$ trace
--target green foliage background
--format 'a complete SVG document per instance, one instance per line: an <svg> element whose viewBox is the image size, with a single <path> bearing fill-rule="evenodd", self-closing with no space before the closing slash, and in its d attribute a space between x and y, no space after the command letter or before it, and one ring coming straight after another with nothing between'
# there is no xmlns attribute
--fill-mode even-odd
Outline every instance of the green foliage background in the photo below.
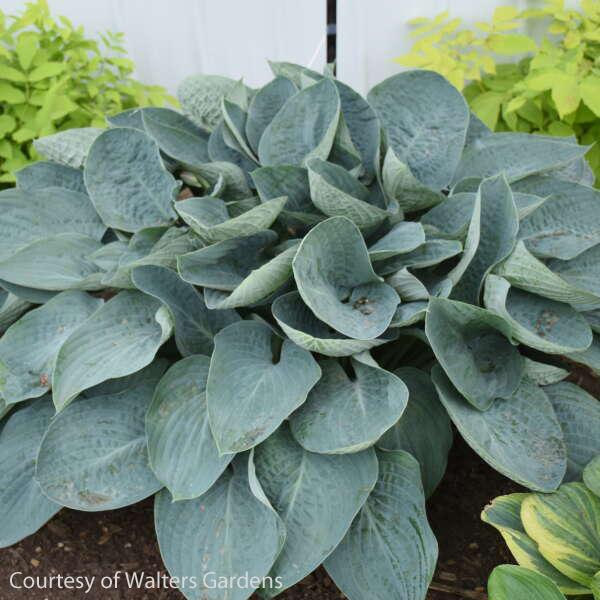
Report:
<svg viewBox="0 0 600 600"><path fill-rule="evenodd" d="M105 127L105 116L136 106L163 106L165 102L176 103L161 87L145 85L130 77L135 66L125 55L122 34L108 32L102 36L100 42L86 37L82 27L76 27L65 17L52 18L46 0L27 4L21 15L9 16L0 11L0 185L14 183L14 172L38 158L31 142L35 138L74 127Z"/></svg>

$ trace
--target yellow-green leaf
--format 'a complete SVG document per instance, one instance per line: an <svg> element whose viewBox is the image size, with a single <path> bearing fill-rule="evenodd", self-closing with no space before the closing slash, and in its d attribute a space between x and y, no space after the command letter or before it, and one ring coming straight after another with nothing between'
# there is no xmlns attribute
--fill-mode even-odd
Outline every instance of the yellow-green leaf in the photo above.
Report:
<svg viewBox="0 0 600 600"><path fill-rule="evenodd" d="M0 64L0 78L8 81L19 82L26 82L26 77L24 73L17 69L4 64Z"/></svg>
<svg viewBox="0 0 600 600"><path fill-rule="evenodd" d="M30 67L38 47L38 41L37 34L30 32L26 32L19 36L16 46L16 51L19 63L24 70L28 70Z"/></svg>
<svg viewBox="0 0 600 600"><path fill-rule="evenodd" d="M34 82L38 81L61 74L65 69L65 64L57 62L47 62L32 70L28 77L29 81Z"/></svg>
<svg viewBox="0 0 600 600"><path fill-rule="evenodd" d="M0 116L0 137L2 137L13 130L16 125L15 119L11 115L5 114Z"/></svg>
<svg viewBox="0 0 600 600"><path fill-rule="evenodd" d="M471 103L471 107L473 111L490 129L494 130L498 120L499 113L503 98L503 94L490 91L475 97Z"/></svg>
<svg viewBox="0 0 600 600"><path fill-rule="evenodd" d="M554 102L561 118L575 111L579 105L581 98L578 81L575 77L564 73L555 80L552 86L552 99Z"/></svg>
<svg viewBox="0 0 600 600"><path fill-rule="evenodd" d="M589 75L580 83L580 92L583 102L600 118L600 75Z"/></svg>
<svg viewBox="0 0 600 600"><path fill-rule="evenodd" d="M512 55L536 51L537 46L533 40L528 36L521 34L491 34L488 39L488 46L495 53L503 55Z"/></svg>
<svg viewBox="0 0 600 600"><path fill-rule="evenodd" d="M7 82L0 81L0 102L5 102L9 104L17 104L21 103L25 101L25 94L19 89L13 86Z"/></svg>
<svg viewBox="0 0 600 600"><path fill-rule="evenodd" d="M493 14L493 22L500 22L507 21L515 19L518 15L518 10L511 6L501 6L496 8Z"/></svg>

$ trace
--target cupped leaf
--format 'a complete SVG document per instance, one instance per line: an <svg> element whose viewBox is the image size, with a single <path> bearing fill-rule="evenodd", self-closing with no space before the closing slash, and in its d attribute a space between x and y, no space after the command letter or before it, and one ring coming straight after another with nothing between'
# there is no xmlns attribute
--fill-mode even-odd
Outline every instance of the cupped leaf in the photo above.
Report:
<svg viewBox="0 0 600 600"><path fill-rule="evenodd" d="M531 600L566 600L564 595L553 581L544 575L516 565L500 565L493 570L488 581L488 592L490 600L512 600L524 598Z"/></svg>
<svg viewBox="0 0 600 600"><path fill-rule="evenodd" d="M157 381L157 377L148 377L120 392L79 398L54 417L42 440L37 458L36 479L47 497L65 506L79 510L96 511L114 509L133 504L155 493L162 487L149 466L144 421Z"/></svg>
<svg viewBox="0 0 600 600"><path fill-rule="evenodd" d="M40 154L52 161L77 169L81 168L85 163L91 146L98 136L102 134L103 130L95 127L88 127L84 128L73 128L40 138L34 141L34 147Z"/></svg>
<svg viewBox="0 0 600 600"><path fill-rule="evenodd" d="M375 243L369 247L369 255L372 262L383 260L401 254L405 254L410 252L425 243L425 234L421 224L414 222L401 222L394 226L387 234L382 237Z"/></svg>
<svg viewBox="0 0 600 600"><path fill-rule="evenodd" d="M541 388L525 378L510 399L497 399L485 412L474 408L460 396L438 364L432 369L432 379L440 398L453 422L467 443L492 467L509 478L531 489L547 492L557 489L564 476L566 468L566 451L561 428L551 403Z"/></svg>
<svg viewBox="0 0 600 600"><path fill-rule="evenodd" d="M322 377L309 394L307 400L289 419L292 433L301 446L307 450L325 454L342 454L360 451L371 446L402 416L407 404L409 391L403 381L397 376L373 363L369 356L361 354L350 358L354 377L349 377L339 362L329 359L321 362Z"/></svg>
<svg viewBox="0 0 600 600"><path fill-rule="evenodd" d="M415 459L404 451L388 452L377 452L379 463L379 476L375 487L342 542L325 562L325 568L335 583L350 600L402 598L408 600L421 600L425 595L432 578L438 554L437 542L426 518L424 497L420 477L419 465Z"/></svg>
<svg viewBox="0 0 600 600"><path fill-rule="evenodd" d="M52 381L53 399L58 412L81 392L106 380L131 374L148 365L153 359L158 349L171 334L172 325L166 311L156 299L136 291L122 291L99 309L80 327L69 336L62 346L56 359Z"/></svg>
<svg viewBox="0 0 600 600"><path fill-rule="evenodd" d="M146 227L168 225L175 221L176 215L172 206L179 188L179 184L163 165L157 145L150 137L141 131L129 128L114 128L106 131L99 136L91 146L84 173L85 184L91 199L99 215L108 226L125 231L134 232Z"/></svg>
<svg viewBox="0 0 600 600"><path fill-rule="evenodd" d="M282 551L270 572L270 577L281 577L281 586L277 591L267 589L265 595L271 597L301 580L326 559L341 541L377 481L378 464L375 452L371 450L343 456L329 456L305 451L293 438L285 422L280 429L254 450L256 473L269 500L284 522L287 534Z"/></svg>
<svg viewBox="0 0 600 600"><path fill-rule="evenodd" d="M583 472L583 480L585 484L596 496L600 497L600 454L591 461L586 466Z"/></svg>
<svg viewBox="0 0 600 600"><path fill-rule="evenodd" d="M319 319L343 334L359 340L369 340L380 336L388 327L399 300L396 292L376 275L370 262L366 245L358 227L346 217L333 217L314 227L303 240L293 261L293 272L302 299Z"/></svg>
<svg viewBox="0 0 600 600"><path fill-rule="evenodd" d="M406 268L415 269L422 269L437 265L460 254L463 249L462 243L456 240L435 239L431 239L410 252L398 255L382 261L378 261L377 268L377 272L382 275L389 275Z"/></svg>
<svg viewBox="0 0 600 600"><path fill-rule="evenodd" d="M507 323L501 318L486 310L466 304L440 298L431 298L426 318L425 330L435 356L457 390L478 410L487 410L497 398L510 398L518 387L523 375L524 361L518 351L509 341L511 333Z"/></svg>
<svg viewBox="0 0 600 600"><path fill-rule="evenodd" d="M2 513L0 524L0 547L7 547L34 533L61 509L61 505L56 503L45 496L34 478L36 459L40 442L55 412L49 395L20 406L0 423L0 454L2 458L2 468L0 472L0 509Z"/></svg>
<svg viewBox="0 0 600 600"><path fill-rule="evenodd" d="M26 192L45 189L52 187L67 189L76 192L85 194L86 190L83 178L83 172L79 169L48 161L39 161L23 168L15 173L18 188Z"/></svg>
<svg viewBox="0 0 600 600"><path fill-rule="evenodd" d="M251 448L265 439L278 428L282 421L305 401L309 392L320 378L321 370L311 354L288 340L280 341L266 324L254 321L242 321L229 326L214 336L215 349L212 356L207 385L207 397L210 426L218 448L221 454L230 454Z"/></svg>

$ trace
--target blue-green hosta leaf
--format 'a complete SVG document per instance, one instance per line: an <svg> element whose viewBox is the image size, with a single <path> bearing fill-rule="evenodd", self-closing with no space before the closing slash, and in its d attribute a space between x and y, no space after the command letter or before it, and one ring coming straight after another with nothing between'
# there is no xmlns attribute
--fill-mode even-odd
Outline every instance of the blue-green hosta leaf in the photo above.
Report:
<svg viewBox="0 0 600 600"><path fill-rule="evenodd" d="M561 382L544 388L546 394L552 403L556 414L562 428L567 451L567 468L566 481L580 480L585 466L596 456L600 454L600 402L575 384L567 382Z"/></svg>
<svg viewBox="0 0 600 600"><path fill-rule="evenodd" d="M474 112L470 111L469 123L467 132L466 141L467 145L472 143L478 139L485 137L492 134L492 130L477 116Z"/></svg>
<svg viewBox="0 0 600 600"><path fill-rule="evenodd" d="M454 385L472 406L480 410L488 410L496 398L510 398L520 384L524 368L524 360L517 350L508 339L511 333L509 326L502 318L486 310L459 302L438 298L431 298L426 318L425 332L438 361Z"/></svg>
<svg viewBox="0 0 600 600"><path fill-rule="evenodd" d="M208 149L208 136L206 132L185 116L173 110L167 108L149 107L142 111L143 126L147 134L152 137L162 151L181 164L192 168L197 165L209 162Z"/></svg>
<svg viewBox="0 0 600 600"><path fill-rule="evenodd" d="M54 187L66 189L80 193L86 193L83 177L83 172L79 169L48 161L39 161L39 162L31 164L21 169L15 173L18 188L26 192Z"/></svg>
<svg viewBox="0 0 600 600"><path fill-rule="evenodd" d="M30 301L23 299L11 292L6 287L6 291L0 291L0 332L3 332L12 324L19 319L19 317L31 307ZM0 282L3 288L5 282Z"/></svg>
<svg viewBox="0 0 600 600"><path fill-rule="evenodd" d="M517 599L540 600L566 600L564 595L553 581L544 575L534 571L515 565L500 565L493 570L488 581L488 593L490 600L513 600Z"/></svg>
<svg viewBox="0 0 600 600"><path fill-rule="evenodd" d="M552 138L512 132L502 132L486 136L477 140L465 149L454 174L453 182L472 177L491 177L504 173L508 181L516 181L535 174L565 165L582 156L588 151L589 147L577 145L559 138Z"/></svg>
<svg viewBox="0 0 600 600"><path fill-rule="evenodd" d="M77 233L91 237L99 241L106 231L106 226L101 222L88 197L84 194L64 189L50 188L42 190L25 191L17 189L10 189L0 192L0 260L6 259L20 249L37 240L62 233Z"/></svg>
<svg viewBox="0 0 600 600"><path fill-rule="evenodd" d="M446 470L448 453L452 445L453 437L450 419L438 399L436 391L429 376L424 372L412 367L403 367L393 372L407 385L409 392L409 398L407 406L401 418L377 441L377 447L384 450L405 450L419 461L425 496L430 497L443 477Z"/></svg>
<svg viewBox="0 0 600 600"><path fill-rule="evenodd" d="M144 420L158 379L154 377L141 381L122 392L79 398L54 417L42 440L37 458L36 479L47 497L65 506L79 510L90 511L110 510L133 504L155 493L162 487L149 466Z"/></svg>
<svg viewBox="0 0 600 600"><path fill-rule="evenodd" d="M518 564L524 567L545 575L555 583L563 593L576 595L587 594L587 589L564 575L548 562L540 553L536 542L527 535L523 526L520 515L522 502L530 494L522 493L514 493L496 498L484 509L481 515L482 520L494 527L499 531Z"/></svg>
<svg viewBox="0 0 600 600"><path fill-rule="evenodd" d="M96 311L83 325L73 332L62 346L57 356L52 381L53 399L58 412L81 392L106 380L124 376L136 372L150 363L161 345L168 339L172 330L171 320L165 309L157 300L138 291L122 291Z"/></svg>
<svg viewBox="0 0 600 600"><path fill-rule="evenodd" d="M569 371L556 366L535 361L525 357L525 367L524 376L527 377L536 383L541 386L545 386L557 383L569 376Z"/></svg>
<svg viewBox="0 0 600 600"><path fill-rule="evenodd" d="M85 163L91 146L96 139L105 130L93 127L88 127L84 128L76 128L70 129L34 140L34 147L40 154L52 161L77 169L81 168Z"/></svg>
<svg viewBox="0 0 600 600"><path fill-rule="evenodd" d="M369 340L380 336L388 327L399 301L397 293L376 275L370 262L366 245L358 227L346 217L332 217L314 227L303 240L293 261L293 270L298 289L304 301L316 316L342 334L361 340Z"/></svg>
<svg viewBox="0 0 600 600"><path fill-rule="evenodd" d="M333 163L348 170L351 175L358 177L363 177L365 172L364 167L362 166L360 154L353 144L348 127L345 122L343 114L340 114L338 125L332 148L328 158L329 162Z"/></svg>
<svg viewBox="0 0 600 600"><path fill-rule="evenodd" d="M539 551L552 565L569 578L584 586L589 586L594 575L600 571L600 498L595 495L581 483L569 483L562 485L554 494L532 494L523 500L521 511L521 518L526 532L538 545Z"/></svg>
<svg viewBox="0 0 600 600"><path fill-rule="evenodd" d="M246 199L253 194L248 185L246 174L235 164L223 161L216 161L214 162L209 162L194 168L194 173L198 175L212 187L222 186L223 190L218 194L222 199L234 201ZM185 172L181 174L182 179L186 176Z"/></svg>
<svg viewBox="0 0 600 600"><path fill-rule="evenodd" d="M583 472L583 480L585 484L596 496L600 497L600 454L587 464Z"/></svg>
<svg viewBox="0 0 600 600"><path fill-rule="evenodd" d="M390 276L385 281L396 290L403 302L407 302L428 300L430 296L429 291L423 282L410 272L406 266L404 268Z"/></svg>
<svg viewBox="0 0 600 600"><path fill-rule="evenodd" d="M367 99L380 118L389 146L394 152L398 160L406 164L417 180L432 190L439 191L450 183L464 146L469 120L469 110L465 101L458 91L441 76L434 72L417 70L394 75L376 86L369 92Z"/></svg>
<svg viewBox="0 0 600 600"><path fill-rule="evenodd" d="M239 315L234 311L227 310L213 311L207 309L202 297L191 284L185 282L174 272L163 267L149 265L135 268L132 274L133 283L141 291L154 297L168 307L173 317L175 342L180 353L184 356L201 353L211 354L214 346L213 341L214 336L223 328L240 319Z"/></svg>
<svg viewBox="0 0 600 600"><path fill-rule="evenodd" d="M290 416L290 427L295 438L307 451L329 454L341 454L359 451L371 446L400 418L406 407L408 399L408 389L399 377L372 363L369 355L359 354L350 359L355 378L350 378L338 361L329 359L321 362L322 377L309 394L306 403Z"/></svg>
<svg viewBox="0 0 600 600"><path fill-rule="evenodd" d="M281 587L273 594L267 588L265 596L272 596L304 578L328 557L342 539L376 483L378 471L377 457L372 449L350 455L330 456L306 451L294 440L285 422L277 432L254 449L254 457L257 476L274 508L283 519L287 532L285 544L270 573L271 578L281 577Z"/></svg>
<svg viewBox="0 0 600 600"><path fill-rule="evenodd" d="M222 117L221 110L221 102L223 97L235 87L237 82L232 79L216 75L197 75L186 78L178 87L177 96L184 111L194 123L208 131L212 131Z"/></svg>
<svg viewBox="0 0 600 600"><path fill-rule="evenodd" d="M233 458L233 454L220 457L209 426L206 399L206 384L210 361L207 356L193 355L177 362L167 371L158 384L146 416L146 430L150 464L157 477L169 490L175 501L195 498L205 493L215 482Z"/></svg>
<svg viewBox="0 0 600 600"><path fill-rule="evenodd" d="M253 321L240 321L229 326L215 336L215 349L212 356L207 386L207 400L211 430L221 454L238 452L251 448L265 439L297 408L304 403L309 392L320 378L321 370L311 354L288 340L284 340L278 354L273 345L280 342L268 325Z"/></svg>
<svg viewBox="0 0 600 600"><path fill-rule="evenodd" d="M405 254L414 250L418 247L425 243L425 234L421 224L414 222L400 222L374 244L369 247L369 255L372 261L374 262L390 258L399 254Z"/></svg>
<svg viewBox="0 0 600 600"><path fill-rule="evenodd" d="M555 490L561 484L566 468L566 451L561 428L551 403L540 387L525 378L510 399L498 399L485 411L478 410L463 399L446 376L440 366L436 365L432 371L432 379L440 398L453 422L467 443L492 467L507 477L531 489L547 492Z"/></svg>
<svg viewBox="0 0 600 600"><path fill-rule="evenodd" d="M169 225L177 218L172 206L179 188L179 184L163 165L157 145L149 136L138 130L127 128L106 129L91 146L84 173L85 184L92 201L99 215L108 226L125 231L133 232L146 227Z"/></svg>
<svg viewBox="0 0 600 600"><path fill-rule="evenodd" d="M350 600L389 600L396 597L405 600L422 600L425 596L434 571L438 553L437 543L426 517L424 497L418 462L405 451L387 452L378 452L379 466L379 477L376 485L342 542L325 562L325 568L335 583Z"/></svg>
<svg viewBox="0 0 600 600"><path fill-rule="evenodd" d="M422 269L433 266L458 255L463 249L462 245L458 240L430 239L418 247L413 251L395 256L380 262L376 265L378 273L382 275L389 275L406 268L415 269Z"/></svg>
<svg viewBox="0 0 600 600"><path fill-rule="evenodd" d="M409 326L424 320L428 306L428 301L415 301L406 303L400 304L397 309L390 324L390 328L400 328Z"/></svg>
<svg viewBox="0 0 600 600"><path fill-rule="evenodd" d="M277 198L259 205L237 216L232 218L225 202L217 198L207 197L198 197L178 202L175 208L183 220L207 243L213 243L243 236L247 236L269 228L273 223L283 208L286 202L286 197Z"/></svg>
<svg viewBox="0 0 600 600"><path fill-rule="evenodd" d="M587 291L600 298L600 269L599 265L600 261L600 245L598 245L586 250L574 258L566 261L557 259L552 259L547 263L550 270L557 274L564 280L576 288Z"/></svg>
<svg viewBox="0 0 600 600"><path fill-rule="evenodd" d="M248 116L247 112L236 103L224 98L222 102L222 111L224 118L224 137L233 136L232 145L239 151L252 161L257 163L258 161L246 137L246 124Z"/></svg>
<svg viewBox="0 0 600 600"><path fill-rule="evenodd" d="M109 126L114 127L128 127L145 131L142 116L144 108L130 108L132 109L127 109L115 115L110 115L106 116L106 120Z"/></svg>
<svg viewBox="0 0 600 600"><path fill-rule="evenodd" d="M83 292L73 291L66 291L59 294L42 306L28 313L8 329L0 340L0 394L9 404L40 396L49 391L55 359L61 346L71 333L76 329L102 304L102 300L91 297Z"/></svg>
<svg viewBox="0 0 600 600"><path fill-rule="evenodd" d="M20 286L0 279L0 286L10 293L14 297L19 300L28 304L43 304L56 295L58 292L42 290ZM14 298L10 303L15 302ZM2 323L2 319L0 317L0 323ZM10 311L7 316L10 317ZM13 319L12 323L17 319Z"/></svg>
<svg viewBox="0 0 600 600"><path fill-rule="evenodd" d="M35 463L41 439L54 413L50 395L20 406L0 423L0 454L2 458L2 468L0 472L0 510L2 514L0 525L0 547L7 547L34 533L61 509L61 505L46 498L34 478Z"/></svg>
<svg viewBox="0 0 600 600"><path fill-rule="evenodd" d="M235 138L231 133L224 121L221 121L214 129L210 135L208 142L208 150L209 156L212 161L223 161L234 164L240 168L245 175L256 167L256 161L247 156Z"/></svg>
<svg viewBox="0 0 600 600"><path fill-rule="evenodd" d="M311 194L312 199L317 208L330 217L344 216L352 221L361 229L367 229L377 226L390 216L388 212L369 202L370 198L370 191L345 169L338 165L315 158L307 162Z"/></svg>
<svg viewBox="0 0 600 600"><path fill-rule="evenodd" d="M510 326L512 337L525 345L550 354L561 354L584 351L590 346L593 340L592 330L582 314L566 304L538 296L510 286L509 282L499 276L491 275L486 279L484 298L485 306L505 320Z"/></svg>
<svg viewBox="0 0 600 600"><path fill-rule="evenodd" d="M343 336L330 328L323 322L318 319L302 300L300 294L294 291L279 297L272 304L272 313L284 332L294 343L307 350L332 357L350 356L386 343L393 339L393 335L385 333L379 338L368 340L357 340Z"/></svg>
<svg viewBox="0 0 600 600"><path fill-rule="evenodd" d="M298 88L302 88L302 78L303 76L310 79L314 82L323 79L323 75L313 70L298 64L284 61L270 61L269 59L268 64L273 74L277 77L285 77L294 83Z"/></svg>
<svg viewBox="0 0 600 600"><path fill-rule="evenodd" d="M433 231L438 235L450 238L462 238L466 233L472 215L476 200L476 192L468 192L454 193L432 208L420 218L420 222L426 227L428 231Z"/></svg>
<svg viewBox="0 0 600 600"><path fill-rule="evenodd" d="M309 159L315 157L326 159L332 147L340 115L340 98L334 83L328 79L324 79L295 94L284 104L264 131L259 143L258 154L263 166L291 164L304 166Z"/></svg>
<svg viewBox="0 0 600 600"><path fill-rule="evenodd" d="M511 190L505 177L501 175L483 180L478 191L481 207L479 243L474 255L453 291L453 298L474 304L479 304L482 289L485 278L492 268L508 256L512 251L515 245L519 226L518 215Z"/></svg>

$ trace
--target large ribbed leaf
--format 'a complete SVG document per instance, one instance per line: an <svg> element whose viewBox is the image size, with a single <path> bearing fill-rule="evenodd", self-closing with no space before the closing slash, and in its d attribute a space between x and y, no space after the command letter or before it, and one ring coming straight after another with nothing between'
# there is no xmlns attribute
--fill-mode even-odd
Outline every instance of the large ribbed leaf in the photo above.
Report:
<svg viewBox="0 0 600 600"><path fill-rule="evenodd" d="M584 468L595 456L600 455L600 402L575 384L567 382L561 382L544 388L547 395L554 407L555 412L562 428L567 451L567 468L566 481L580 480Z"/></svg>
<svg viewBox="0 0 600 600"><path fill-rule="evenodd" d="M585 484L596 496L600 497L600 455L598 455L586 466L583 472L583 480Z"/></svg>
<svg viewBox="0 0 600 600"><path fill-rule="evenodd" d="M333 217L314 227L303 240L293 261L294 276L303 300L319 319L345 335L362 340L375 339L387 329L399 300L396 292L376 275L371 265L366 245L358 227L345 217Z"/></svg>
<svg viewBox="0 0 600 600"><path fill-rule="evenodd" d="M432 371L432 379L441 400L455 425L465 440L485 461L502 474L529 488L546 492L555 490L563 479L566 468L566 451L561 428L551 403L540 387L525 378L510 399L497 399L486 412L474 408L462 398L446 376L440 366L436 365Z"/></svg>
<svg viewBox="0 0 600 600"><path fill-rule="evenodd" d="M321 370L311 354L288 340L281 341L265 323L250 321L242 321L230 325L215 336L215 349L212 356L207 386L208 409L211 429L220 453L235 453L251 448L268 437L290 413L304 403L310 390L320 378Z"/></svg>
<svg viewBox="0 0 600 600"><path fill-rule="evenodd" d="M284 522L287 534L282 551L270 572L271 578L280 577L282 586L275 593L289 587L304 578L329 556L342 539L376 483L378 471L377 459L373 450L342 456L329 456L308 452L298 445L291 435L288 426L284 423L278 431L255 449L256 473L269 500ZM266 597L275 595L266 589Z"/></svg>
<svg viewBox="0 0 600 600"><path fill-rule="evenodd" d="M77 169L82 167L85 162L91 146L95 140L104 130L90 126L85 128L73 128L40 138L34 141L34 147L40 154L54 162L66 165Z"/></svg>
<svg viewBox="0 0 600 600"><path fill-rule="evenodd" d="M63 505L79 510L98 511L118 508L135 503L153 494L162 487L149 466L144 421L160 371L146 370L147 376L141 381L134 381L122 391L79 398L54 417L41 443L37 459L36 478L47 497Z"/></svg>
<svg viewBox="0 0 600 600"><path fill-rule="evenodd" d="M600 245L597 245L587 250L586 250L574 258L566 261L558 259L553 259L548 262L548 267L571 285L600 297Z"/></svg>
<svg viewBox="0 0 600 600"><path fill-rule="evenodd" d="M60 510L61 506L45 497L38 484L34 479L35 463L40 441L54 413L50 395L22 405L0 422L0 455L2 459L2 468L0 472L0 511L2 515L0 522L0 547L7 547L34 533L55 514Z"/></svg>
<svg viewBox="0 0 600 600"><path fill-rule="evenodd" d="M325 568L336 584L350 600L388 600L395 598L406 600L423 600L433 575L438 553L437 543L426 518L424 497L420 477L419 465L413 457L402 451L392 452L378 452L379 466L379 477L376 485L342 542L325 562Z"/></svg>
<svg viewBox="0 0 600 600"><path fill-rule="evenodd" d="M209 425L206 398L206 388L210 359L206 356L194 355L177 362L167 371L158 384L146 416L146 427L150 464L157 477L169 490L174 500L191 499L202 495L213 485L232 459L233 455L219 456Z"/></svg>
<svg viewBox="0 0 600 600"><path fill-rule="evenodd" d="M173 502L169 492L163 489L156 497L154 514L157 537L162 558L171 576L179 578L179 589L188 600L247 600L259 585L256 581L266 577L281 550L285 538L284 527L279 517L268 503L256 478L251 464L247 466L247 455L237 459L210 490L198 498L192 500ZM225 577L229 582L226 589L216 587L218 577Z"/></svg>
<svg viewBox="0 0 600 600"><path fill-rule="evenodd" d="M53 398L56 408L60 411L79 393L106 380L131 374L148 365L153 359L158 349L170 335L172 330L171 320L166 311L156 299L136 291L123 291L109 301L97 311L80 327L72 333L60 349L56 361L52 380Z"/></svg>
<svg viewBox="0 0 600 600"><path fill-rule="evenodd" d="M425 330L429 341L438 361L458 391L475 407L481 410L487 410L496 398L509 398L516 390L522 377L524 366L524 360L517 350L506 338L510 336L510 330L503 319L486 310L466 304L439 298L431 298L427 312Z"/></svg>
<svg viewBox="0 0 600 600"><path fill-rule="evenodd" d="M401 222L394 226L387 234L382 237L374 244L369 247L369 256L373 262L383 260L396 255L408 253L425 243L425 234L421 224L414 222Z"/></svg>
<svg viewBox="0 0 600 600"><path fill-rule="evenodd" d="M129 128L116 128L107 130L98 137L90 149L84 173L86 187L97 212L108 226L121 230L133 232L146 227L168 225L175 221L176 215L172 207L180 184L164 167L160 156L157 144L143 132Z"/></svg>
<svg viewBox="0 0 600 600"><path fill-rule="evenodd" d="M64 341L102 304L102 300L91 297L83 292L66 291L59 294L42 306L28 313L7 330L0 340L0 395L10 404L42 395L48 391L51 383L55 359Z"/></svg>
<svg viewBox="0 0 600 600"><path fill-rule="evenodd" d="M335 86L331 80L325 79L298 92L286 102L263 132L258 149L258 154L262 165L304 165L311 157L327 158L332 147L340 115L340 99Z"/></svg>
<svg viewBox="0 0 600 600"><path fill-rule="evenodd" d="M400 418L406 407L408 398L408 389L400 378L373 363L368 355L359 354L351 358L351 365L355 376L351 379L338 361L329 359L321 362L322 377L309 394L306 403L290 416L290 424L293 435L300 444L309 451L328 454L341 454L355 452L371 446Z"/></svg>
<svg viewBox="0 0 600 600"><path fill-rule="evenodd" d="M525 367L524 376L529 378L539 385L545 386L557 383L569 376L569 371L553 365L542 363L526 358L525 359Z"/></svg>
<svg viewBox="0 0 600 600"><path fill-rule="evenodd" d="M511 286L505 279L491 274L486 280L484 300L485 306L503 318L510 326L513 338L528 346L550 354L563 354L573 352L581 352L588 348L592 342L592 330L582 314L576 311L569 305L532 294Z"/></svg>
<svg viewBox="0 0 600 600"><path fill-rule="evenodd" d="M407 386L409 393L408 404L402 416L395 425L386 432L377 442L377 447L384 450L404 450L412 454L420 464L422 481L426 497L430 497L446 472L447 458L453 439L451 423L445 410L438 400L437 394L429 376L424 372L412 367L403 367L394 372Z"/></svg>
<svg viewBox="0 0 600 600"><path fill-rule="evenodd" d="M458 164L465 140L469 119L469 111L466 103L458 91L440 75L429 71L411 71L392 76L372 89L367 97L380 119L389 145L399 160L406 164L417 179L431 189L438 191L449 183Z"/></svg>
<svg viewBox="0 0 600 600"><path fill-rule="evenodd" d="M566 600L565 597L553 581L540 573L515 565L500 565L493 570L488 581L488 594L490 600L520 600L521 598L529 600Z"/></svg>
<svg viewBox="0 0 600 600"><path fill-rule="evenodd" d="M83 177L83 172L79 169L57 163L46 161L39 161L39 162L31 164L21 169L15 173L18 188L27 192L54 187L62 188L81 193L86 193Z"/></svg>
<svg viewBox="0 0 600 600"><path fill-rule="evenodd" d="M461 243L456 240L433 239L427 241L412 251L407 253L398 255L385 260L381 261L376 264L377 272L382 275L388 275L406 268L415 269L423 269L428 267L437 265L444 261L454 257L461 253L463 248Z"/></svg>
<svg viewBox="0 0 600 600"><path fill-rule="evenodd" d="M600 571L600 498L596 496L581 483L568 483L563 485L554 494L533 494L524 499L521 508L521 518L526 532L538 545L540 553L555 567L566 576L585 586L589 586L594 575Z"/></svg>

